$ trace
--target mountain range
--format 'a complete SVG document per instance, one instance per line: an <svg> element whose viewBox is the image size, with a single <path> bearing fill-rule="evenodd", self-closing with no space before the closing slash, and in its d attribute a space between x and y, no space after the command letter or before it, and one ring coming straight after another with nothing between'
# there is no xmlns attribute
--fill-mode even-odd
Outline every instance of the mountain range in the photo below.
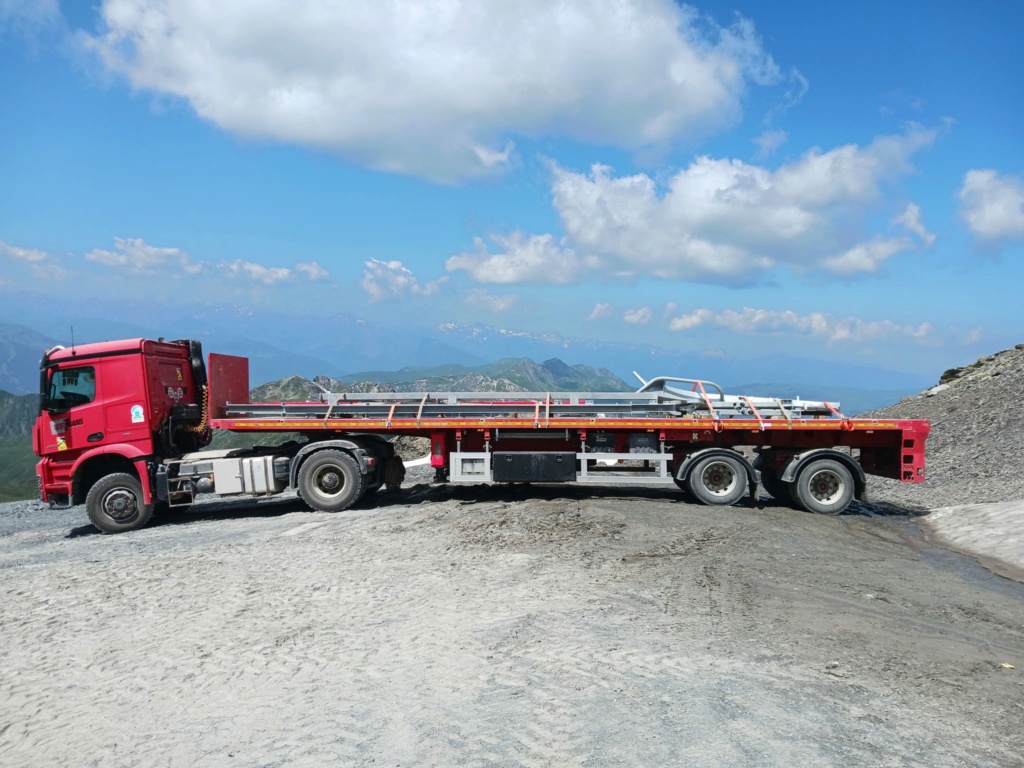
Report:
<svg viewBox="0 0 1024 768"><path fill-rule="evenodd" d="M715 381L730 391L745 382L775 382L800 389L805 398L836 399L829 391L833 387L908 393L921 390L930 384L931 376L910 374L873 366L797 357L783 354L742 359L721 351L687 352L637 343L608 342L550 334L535 334L489 326L448 324L416 330L389 327L342 313L326 319L289 314L262 314L258 319L242 307L192 307L173 318L158 308L128 316L146 317L146 326L83 316L75 319L74 336L76 343L134 337L198 338L206 350L249 356L252 381L277 380L291 375L324 376L340 379L373 379L382 372L408 371L405 381L423 378L414 372L442 368L481 372L508 359L571 359L577 364L601 367L633 387L633 370L648 379L662 374ZM39 357L45 347L71 343L71 327L54 318L36 319L31 327L0 323L0 388L19 394L35 391Z"/></svg>

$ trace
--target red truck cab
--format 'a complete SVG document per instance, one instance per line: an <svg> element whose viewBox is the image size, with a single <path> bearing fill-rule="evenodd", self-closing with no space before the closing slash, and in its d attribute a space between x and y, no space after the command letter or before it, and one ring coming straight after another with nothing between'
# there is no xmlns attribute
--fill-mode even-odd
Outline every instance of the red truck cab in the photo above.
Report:
<svg viewBox="0 0 1024 768"><path fill-rule="evenodd" d="M152 512L155 467L163 457L202 447L209 442L209 431L203 429L203 390L206 380L200 345L194 341L162 342L138 338L48 350L40 364L40 408L33 432L41 499L55 506L69 506L87 501L91 492L105 497L88 506L106 509L113 521L134 522Z"/></svg>

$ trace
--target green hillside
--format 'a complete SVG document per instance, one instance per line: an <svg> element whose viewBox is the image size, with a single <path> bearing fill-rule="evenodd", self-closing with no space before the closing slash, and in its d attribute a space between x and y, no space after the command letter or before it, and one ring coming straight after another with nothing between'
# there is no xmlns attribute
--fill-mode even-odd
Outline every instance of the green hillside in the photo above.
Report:
<svg viewBox="0 0 1024 768"><path fill-rule="evenodd" d="M0 439L0 502L30 499L36 497L35 464L37 460L28 437Z"/></svg>
<svg viewBox="0 0 1024 768"><path fill-rule="evenodd" d="M31 442L31 430L38 408L38 396L34 394L26 395L14 395L0 389L0 502L27 499L36 497L35 464L37 460L33 452Z"/></svg>

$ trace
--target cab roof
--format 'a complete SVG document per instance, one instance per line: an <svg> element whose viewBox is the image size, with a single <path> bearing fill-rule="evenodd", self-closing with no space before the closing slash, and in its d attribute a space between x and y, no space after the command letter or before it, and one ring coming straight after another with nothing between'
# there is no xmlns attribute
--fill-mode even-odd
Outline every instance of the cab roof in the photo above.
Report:
<svg viewBox="0 0 1024 768"><path fill-rule="evenodd" d="M80 358L92 358L133 353L147 351L158 346L180 348L181 344L174 342L164 342L142 338L135 338L75 345L74 347L55 347L47 351L46 355L49 362L65 361Z"/></svg>

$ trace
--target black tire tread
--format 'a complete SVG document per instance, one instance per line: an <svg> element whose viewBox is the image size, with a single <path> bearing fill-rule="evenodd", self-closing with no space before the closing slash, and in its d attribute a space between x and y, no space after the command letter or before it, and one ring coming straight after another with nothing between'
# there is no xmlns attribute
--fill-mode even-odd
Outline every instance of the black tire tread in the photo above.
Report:
<svg viewBox="0 0 1024 768"><path fill-rule="evenodd" d="M731 506L742 498L748 483L747 471L742 461L727 455L715 454L698 460L690 470L687 479L687 489L693 497L702 503L714 506ZM700 480L702 474L707 465L716 462L724 462L730 464L737 477L736 488L727 496L715 496L707 492Z"/></svg>
<svg viewBox="0 0 1024 768"><path fill-rule="evenodd" d="M87 514L90 521L95 527L104 533L119 533L144 527L153 515L154 504L142 504L142 485L137 477L127 473L114 473L102 477L94 483L87 494L86 503ZM125 523L118 522L105 513L101 507L101 499L108 492L120 486L125 487L136 496L139 513L131 520Z"/></svg>
<svg viewBox="0 0 1024 768"><path fill-rule="evenodd" d="M343 451L334 449L327 449L317 452L306 458L299 470L298 479L299 492L304 501L311 509L324 512L338 512L347 509L357 502L365 494L365 479L355 458ZM314 486L313 477L316 470L331 463L339 470L344 479L342 493L333 498L327 498Z"/></svg>
<svg viewBox="0 0 1024 768"><path fill-rule="evenodd" d="M847 509L854 497L854 483L853 476L849 469L839 461L821 458L811 461L802 468L793 484L793 500L801 509L816 514L839 514ZM844 487L839 501L830 505L824 505L813 497L810 493L809 482L811 475L823 469L828 469L839 475L842 479Z"/></svg>

